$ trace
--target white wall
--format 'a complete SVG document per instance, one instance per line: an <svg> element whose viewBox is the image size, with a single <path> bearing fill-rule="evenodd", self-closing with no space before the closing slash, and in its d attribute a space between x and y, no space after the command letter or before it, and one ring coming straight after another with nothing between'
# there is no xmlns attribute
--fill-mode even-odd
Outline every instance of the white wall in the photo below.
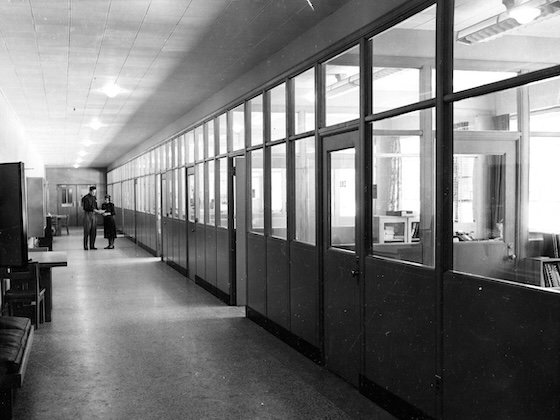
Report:
<svg viewBox="0 0 560 420"><path fill-rule="evenodd" d="M45 173L43 160L28 144L25 130L23 126L2 92L0 90L0 163L24 161L26 177L44 177Z"/></svg>

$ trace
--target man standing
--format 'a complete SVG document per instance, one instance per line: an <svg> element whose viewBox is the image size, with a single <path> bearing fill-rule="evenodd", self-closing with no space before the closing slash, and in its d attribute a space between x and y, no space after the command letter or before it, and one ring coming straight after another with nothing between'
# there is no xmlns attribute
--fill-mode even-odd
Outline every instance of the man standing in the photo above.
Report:
<svg viewBox="0 0 560 420"><path fill-rule="evenodd" d="M89 193L84 196L81 201L84 212L83 226L84 228L84 236L83 240L84 250L88 250L88 237L89 239L89 249L93 250L97 249L95 246L96 232L97 226L95 213L103 213L103 210L98 210L96 198L96 186L90 186Z"/></svg>

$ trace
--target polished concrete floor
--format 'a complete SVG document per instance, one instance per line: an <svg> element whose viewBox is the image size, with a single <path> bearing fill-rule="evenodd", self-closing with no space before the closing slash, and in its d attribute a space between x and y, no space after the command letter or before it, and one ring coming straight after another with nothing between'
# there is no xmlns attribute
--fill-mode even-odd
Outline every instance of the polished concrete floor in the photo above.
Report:
<svg viewBox="0 0 560 420"><path fill-rule="evenodd" d="M16 396L14 418L19 419L394 419L345 382L307 359L244 317L244 309L226 306L214 297L128 240L118 237L115 250L103 250L106 243L101 234L97 240L98 251L83 251L80 230L72 230L70 236L55 237L54 249L67 251L69 267L53 269L53 302L52 323L44 324L37 330L23 387Z"/></svg>

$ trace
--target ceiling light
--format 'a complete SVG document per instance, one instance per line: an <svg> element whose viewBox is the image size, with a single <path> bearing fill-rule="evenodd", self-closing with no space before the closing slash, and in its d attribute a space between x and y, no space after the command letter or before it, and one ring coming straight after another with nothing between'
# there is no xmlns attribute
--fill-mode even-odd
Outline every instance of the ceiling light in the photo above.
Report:
<svg viewBox="0 0 560 420"><path fill-rule="evenodd" d="M105 85L100 91L109 97L112 98L116 97L117 95L126 91L113 82L110 82Z"/></svg>
<svg viewBox="0 0 560 420"><path fill-rule="evenodd" d="M508 12L510 17L516 20L520 24L524 25L529 23L534 20L541 15L541 10L535 7L524 6L520 6L513 9Z"/></svg>
<svg viewBox="0 0 560 420"><path fill-rule="evenodd" d="M80 163L83 162L84 159L82 157L78 157L76 160L76 163Z"/></svg>
<svg viewBox="0 0 560 420"><path fill-rule="evenodd" d="M81 143L85 146L88 147L94 144L91 140L87 139L88 140L85 140Z"/></svg>
<svg viewBox="0 0 560 420"><path fill-rule="evenodd" d="M85 156L87 153L88 152L81 150L83 151L81 151L77 154L81 157Z"/></svg>
<svg viewBox="0 0 560 420"><path fill-rule="evenodd" d="M527 1L519 0L502 0L507 10L457 32L457 41L463 44L470 45L475 43L488 41L503 35L505 33L531 23L560 14L560 0L531 0Z"/></svg>
<svg viewBox="0 0 560 420"><path fill-rule="evenodd" d="M98 130L100 128L104 126L105 125L101 123L99 119L95 118L87 125L94 130Z"/></svg>
<svg viewBox="0 0 560 420"><path fill-rule="evenodd" d="M74 168L79 168L80 166L80 165L76 163L76 164L73 165Z"/></svg>

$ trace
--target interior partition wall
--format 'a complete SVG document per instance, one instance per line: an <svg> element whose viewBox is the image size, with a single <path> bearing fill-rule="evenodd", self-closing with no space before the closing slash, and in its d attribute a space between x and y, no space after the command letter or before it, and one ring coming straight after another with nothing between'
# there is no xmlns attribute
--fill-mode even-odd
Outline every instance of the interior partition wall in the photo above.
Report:
<svg viewBox="0 0 560 420"><path fill-rule="evenodd" d="M162 230L164 260L228 303L245 302L248 317L342 378L389 411L401 418L559 418L560 325L557 321L560 284L560 230L555 170L560 141L559 1L444 0L407 2L285 73L256 88L135 159L109 172L113 195L120 195L123 231L145 244L157 232L143 227L155 223L150 217L139 224L148 195L162 201L164 222L172 226ZM155 173L161 175L160 197L149 189Z"/></svg>

